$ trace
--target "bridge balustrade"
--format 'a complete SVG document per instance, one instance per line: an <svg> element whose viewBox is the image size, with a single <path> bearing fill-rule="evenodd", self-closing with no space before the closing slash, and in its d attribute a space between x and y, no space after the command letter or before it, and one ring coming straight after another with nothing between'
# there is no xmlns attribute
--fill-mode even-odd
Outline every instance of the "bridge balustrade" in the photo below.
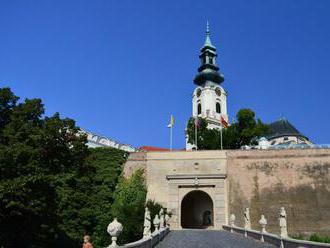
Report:
<svg viewBox="0 0 330 248"><path fill-rule="evenodd" d="M108 226L107 230L112 238L112 243L106 248L117 248L121 247L126 248L152 248L156 246L159 242L163 240L166 235L170 232L169 223L169 215L164 213L163 209L160 210L159 215L157 213L152 223L153 223L155 231L151 233L151 222L150 211L146 208L144 220L144 225L143 238L137 241L126 244L119 246L117 243L117 239L121 233L123 229L123 227L121 223L117 221L116 217Z"/></svg>
<svg viewBox="0 0 330 248"><path fill-rule="evenodd" d="M300 240L294 239L289 237L287 232L286 213L284 208L282 207L280 211L279 219L280 227L280 235L272 234L267 232L266 229L267 221L263 214L260 219L258 223L262 226L260 231L251 229L249 211L248 207L244 213L245 225L244 229L235 225L235 220L236 218L234 214L231 214L229 222L229 225L223 225L223 229L232 233L237 233L243 235L248 238L252 238L260 241L269 243L277 247L284 248L321 248L330 247L330 244L310 241L304 240Z"/></svg>

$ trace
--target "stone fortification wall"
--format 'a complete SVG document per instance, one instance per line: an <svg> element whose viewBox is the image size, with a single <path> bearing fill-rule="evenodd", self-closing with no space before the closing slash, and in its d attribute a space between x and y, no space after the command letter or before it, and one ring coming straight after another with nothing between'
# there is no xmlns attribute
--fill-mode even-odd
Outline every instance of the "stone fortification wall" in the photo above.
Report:
<svg viewBox="0 0 330 248"><path fill-rule="evenodd" d="M123 174L126 178L131 176L136 170L141 169L145 171L146 169L146 164L147 158L146 160L147 153L145 152L133 152L132 154L131 152L124 166Z"/></svg>
<svg viewBox="0 0 330 248"><path fill-rule="evenodd" d="M330 235L330 149L301 149L297 150L272 150L262 151L258 150L240 151L227 151L227 166L229 190L229 212L236 215L237 225L244 227L243 211L245 207L250 207L250 212L253 229L260 229L258 222L261 214L265 214L268 221L268 230L273 233L279 233L278 216L278 211L281 206L285 207L287 214L289 234L302 233L309 234L315 232Z"/></svg>
<svg viewBox="0 0 330 248"><path fill-rule="evenodd" d="M232 213L236 215L236 225L244 227L243 213L245 207L249 207L253 229L261 229L258 223L261 213L265 215L268 221L268 228L270 232L279 234L278 213L281 206L285 207L287 215L289 234L305 233L306 235L316 232L322 234L330 235L330 149L291 149L289 150L243 150L221 151L175 152L143 152L131 153L124 169L124 175L128 178L136 169L144 169L146 174L148 189L148 198L153 199L168 207L175 204L180 208L180 202L185 190L191 190L185 187L178 187L171 189L173 182L181 184L194 184L194 179L182 178L167 179L167 175L188 175L193 174L198 176L206 174L218 175L222 174L223 193L219 194L221 201L225 201L224 208L218 210L221 216L228 216ZM211 180L208 184L216 185L212 181L221 179L198 179L199 183L203 184L205 180ZM201 184L195 188L201 188ZM210 195L214 194L210 191ZM174 196L176 200L172 200Z"/></svg>

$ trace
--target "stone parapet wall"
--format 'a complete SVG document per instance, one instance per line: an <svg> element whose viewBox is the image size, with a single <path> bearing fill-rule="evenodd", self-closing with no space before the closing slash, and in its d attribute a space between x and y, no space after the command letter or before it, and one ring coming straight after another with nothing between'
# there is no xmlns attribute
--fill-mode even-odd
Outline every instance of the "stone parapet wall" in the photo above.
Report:
<svg viewBox="0 0 330 248"><path fill-rule="evenodd" d="M295 234L300 233L308 235L315 232L322 234L330 235L330 149L291 149L289 150L253 150L243 151L239 150L231 151L227 151L227 164L229 191L229 212L236 215L238 225L242 227L244 223L243 216L244 208L249 206L252 222L252 228L258 228L259 224L257 222L260 218L261 213L265 215L268 221L268 229L273 233L278 233L278 211L283 205L287 212L289 234Z"/></svg>

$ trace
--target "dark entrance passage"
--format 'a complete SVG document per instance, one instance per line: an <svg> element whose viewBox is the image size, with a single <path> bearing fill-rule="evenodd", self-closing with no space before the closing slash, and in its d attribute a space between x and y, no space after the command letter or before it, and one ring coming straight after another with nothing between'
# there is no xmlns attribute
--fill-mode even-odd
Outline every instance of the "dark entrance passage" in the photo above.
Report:
<svg viewBox="0 0 330 248"><path fill-rule="evenodd" d="M183 199L181 203L181 224L182 228L196 228L200 229L210 227L208 226L213 226L213 203L211 198L208 194L204 192L199 190L195 190L187 194Z"/></svg>

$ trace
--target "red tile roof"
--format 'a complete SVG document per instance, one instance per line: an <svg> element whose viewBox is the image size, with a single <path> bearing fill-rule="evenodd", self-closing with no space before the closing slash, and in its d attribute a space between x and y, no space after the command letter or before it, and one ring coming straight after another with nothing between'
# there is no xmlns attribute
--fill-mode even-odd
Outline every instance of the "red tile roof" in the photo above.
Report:
<svg viewBox="0 0 330 248"><path fill-rule="evenodd" d="M147 151L145 152L154 151L171 151L170 149L166 148L157 147L153 146L142 146L138 149L140 150ZM184 151L187 149L183 148L181 149L172 149L172 151Z"/></svg>
<svg viewBox="0 0 330 248"><path fill-rule="evenodd" d="M138 149L140 150L147 151L170 151L170 149L166 148L157 147L151 146L142 146Z"/></svg>

